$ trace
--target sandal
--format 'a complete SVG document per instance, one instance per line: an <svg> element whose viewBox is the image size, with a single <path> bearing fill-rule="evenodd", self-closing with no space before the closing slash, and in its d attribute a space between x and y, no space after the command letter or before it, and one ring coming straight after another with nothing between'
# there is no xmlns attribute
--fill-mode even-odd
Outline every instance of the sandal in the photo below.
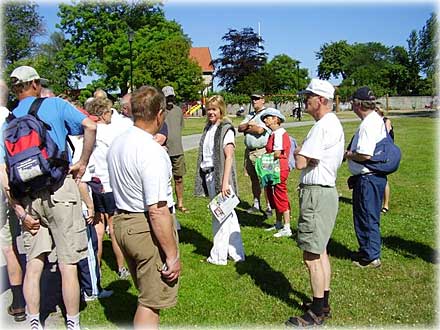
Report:
<svg viewBox="0 0 440 330"><path fill-rule="evenodd" d="M324 321L323 317L319 317L314 314L311 310L308 310L305 315L304 315L300 317L290 317L285 323L286 326L293 327L307 327L318 326L323 325ZM308 316L312 319L309 321L304 317Z"/></svg>
<svg viewBox="0 0 440 330"><path fill-rule="evenodd" d="M189 213L189 209L188 209L183 206L179 207L176 207L176 209L183 213Z"/></svg>
<svg viewBox="0 0 440 330"><path fill-rule="evenodd" d="M328 307L323 307L322 312L322 317L324 320L328 319L332 317L331 313L331 309L329 305ZM309 310L310 310L312 303L310 302L303 302L301 309L306 312Z"/></svg>
<svg viewBox="0 0 440 330"><path fill-rule="evenodd" d="M383 207L381 211L381 212L385 214L386 213L390 210L389 209L385 207Z"/></svg>

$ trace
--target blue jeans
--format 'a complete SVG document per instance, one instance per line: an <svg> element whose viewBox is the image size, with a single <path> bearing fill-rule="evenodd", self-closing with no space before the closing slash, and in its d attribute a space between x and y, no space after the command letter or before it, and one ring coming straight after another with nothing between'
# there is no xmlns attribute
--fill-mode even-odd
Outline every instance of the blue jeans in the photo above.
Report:
<svg viewBox="0 0 440 330"><path fill-rule="evenodd" d="M380 258L381 246L380 223L380 215L382 206L384 191L387 180L386 176L375 175L373 174L359 176L353 188L353 213L354 227L359 246L359 252L363 255L365 259L369 261Z"/></svg>

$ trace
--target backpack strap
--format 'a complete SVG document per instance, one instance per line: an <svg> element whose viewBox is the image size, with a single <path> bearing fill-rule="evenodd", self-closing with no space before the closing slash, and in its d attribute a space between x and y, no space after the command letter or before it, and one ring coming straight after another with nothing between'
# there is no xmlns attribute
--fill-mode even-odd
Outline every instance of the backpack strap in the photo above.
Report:
<svg viewBox="0 0 440 330"><path fill-rule="evenodd" d="M46 98L36 98L31 105L30 110L29 108L28 114L32 115L33 116L43 123L46 129L51 130L51 127L47 124L42 121L38 116L38 112L40 108L41 105Z"/></svg>

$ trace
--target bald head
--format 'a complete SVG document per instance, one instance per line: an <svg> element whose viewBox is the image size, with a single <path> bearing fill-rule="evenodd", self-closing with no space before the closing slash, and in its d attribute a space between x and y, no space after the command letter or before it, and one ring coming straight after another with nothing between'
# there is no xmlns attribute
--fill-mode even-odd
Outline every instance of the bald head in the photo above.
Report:
<svg viewBox="0 0 440 330"><path fill-rule="evenodd" d="M94 93L94 98L107 98L107 93L103 90L101 89L97 89Z"/></svg>

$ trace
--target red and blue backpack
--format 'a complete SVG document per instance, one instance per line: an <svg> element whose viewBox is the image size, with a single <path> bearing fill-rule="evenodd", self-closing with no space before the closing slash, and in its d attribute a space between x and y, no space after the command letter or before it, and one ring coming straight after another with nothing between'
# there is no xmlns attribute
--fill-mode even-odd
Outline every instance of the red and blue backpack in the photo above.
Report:
<svg viewBox="0 0 440 330"><path fill-rule="evenodd" d="M50 137L49 132L52 128L38 117L38 111L45 98L37 98L32 104L27 114L17 118L12 112L6 120L7 126L4 132L5 158L10 190L13 197L20 198L42 190L47 189L52 193L62 185L69 169L69 163L67 151L60 151L54 140Z"/></svg>

